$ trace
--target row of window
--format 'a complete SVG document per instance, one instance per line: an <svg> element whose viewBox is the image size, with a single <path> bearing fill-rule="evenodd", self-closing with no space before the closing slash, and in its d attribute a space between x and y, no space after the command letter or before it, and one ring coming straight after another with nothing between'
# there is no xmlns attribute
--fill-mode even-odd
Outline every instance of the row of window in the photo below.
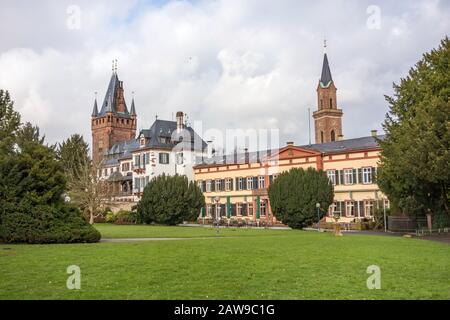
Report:
<svg viewBox="0 0 450 320"><path fill-rule="evenodd" d="M374 200L362 200L360 201L337 201L332 204L329 211L329 216L333 216L336 213L343 217L355 217L357 218L372 217L374 213L375 208L380 207L378 206L383 205L387 208L389 208L389 201L384 199L385 203L384 204Z"/></svg>
<svg viewBox="0 0 450 320"><path fill-rule="evenodd" d="M377 167L364 167L362 168L352 168L340 170L327 170L327 175L333 185L342 185L363 184L369 184L374 183L376 177Z"/></svg>
<svg viewBox="0 0 450 320"><path fill-rule="evenodd" d="M110 116L107 117L107 121L108 123L113 122L115 122L112 120L116 119L116 123L127 124L134 124L134 120L120 118L114 118ZM100 123L105 123L105 118L100 118L102 119L96 119L92 121L97 125Z"/></svg>
<svg viewBox="0 0 450 320"><path fill-rule="evenodd" d="M228 207L224 204L220 204L214 205L210 204L206 205L206 217L210 218L227 217L230 209L229 216L234 217L238 216L247 217L245 216L251 217L255 215L254 207L253 203L237 203L235 204L230 204L229 209L226 208ZM268 206L265 201L261 201L260 206L260 215L265 217L268 211Z"/></svg>
<svg viewBox="0 0 450 320"><path fill-rule="evenodd" d="M210 180L198 180L197 183L202 192L212 192L233 191L235 185L236 191L246 190L250 190L263 189L267 188L266 176L253 176L251 177L238 177L233 180L233 178L229 178ZM269 185L276 176L272 175L268 175Z"/></svg>
<svg viewBox="0 0 450 320"><path fill-rule="evenodd" d="M135 168L143 168L150 163L150 153L143 153L134 156L134 164L133 164ZM159 153L159 163L162 164L169 164L170 162L170 154L168 153Z"/></svg>
<svg viewBox="0 0 450 320"><path fill-rule="evenodd" d="M102 170L100 169L98 173L100 178L101 177L103 176L106 177L111 174L115 171L119 171L119 168L117 167L112 167L110 168L105 168Z"/></svg>

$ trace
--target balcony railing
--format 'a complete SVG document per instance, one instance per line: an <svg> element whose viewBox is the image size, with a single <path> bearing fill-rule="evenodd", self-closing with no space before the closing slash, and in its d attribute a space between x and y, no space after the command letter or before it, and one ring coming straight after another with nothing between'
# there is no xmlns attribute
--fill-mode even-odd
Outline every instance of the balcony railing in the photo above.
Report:
<svg viewBox="0 0 450 320"><path fill-rule="evenodd" d="M133 171L139 174L145 173L145 166L133 166Z"/></svg>

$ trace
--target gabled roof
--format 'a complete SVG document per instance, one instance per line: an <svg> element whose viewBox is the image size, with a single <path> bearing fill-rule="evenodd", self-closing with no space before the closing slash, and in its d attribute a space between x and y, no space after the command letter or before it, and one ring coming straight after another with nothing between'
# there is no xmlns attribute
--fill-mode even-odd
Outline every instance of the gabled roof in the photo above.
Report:
<svg viewBox="0 0 450 320"><path fill-rule="evenodd" d="M99 115L99 116L103 116L104 114L108 112L117 113L116 99L118 90L120 85L120 82L118 76L116 72L113 72L108 87ZM129 113L125 102L125 112L120 114L125 116L129 115Z"/></svg>
<svg viewBox="0 0 450 320"><path fill-rule="evenodd" d="M332 79L331 73L327 56L326 52L324 55L324 57L322 71L321 77L320 80L320 85L325 88L329 86L333 80Z"/></svg>

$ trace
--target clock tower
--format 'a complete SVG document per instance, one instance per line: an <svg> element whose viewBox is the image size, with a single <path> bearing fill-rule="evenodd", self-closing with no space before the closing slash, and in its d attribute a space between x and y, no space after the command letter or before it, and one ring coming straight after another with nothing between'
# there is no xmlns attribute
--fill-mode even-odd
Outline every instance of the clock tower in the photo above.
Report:
<svg viewBox="0 0 450 320"><path fill-rule="evenodd" d="M318 108L313 114L315 129L315 143L324 143L338 140L338 136L342 136L342 121L343 111L337 108L337 104L336 93L337 89L332 78L327 55L325 51L323 61L322 72L317 89L317 98Z"/></svg>

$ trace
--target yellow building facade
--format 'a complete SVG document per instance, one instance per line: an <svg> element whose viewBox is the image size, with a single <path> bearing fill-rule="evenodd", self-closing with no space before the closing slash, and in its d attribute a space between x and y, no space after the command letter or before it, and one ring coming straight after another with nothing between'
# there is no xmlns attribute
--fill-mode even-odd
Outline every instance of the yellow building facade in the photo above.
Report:
<svg viewBox="0 0 450 320"><path fill-rule="evenodd" d="M350 222L360 219L372 219L375 208L381 203L388 206L387 200L381 192L375 182L380 150L376 139L381 137L370 136L361 138L337 141L320 144L301 146L288 145L283 148L264 153L245 153L235 154L230 162L228 157L218 156L205 159L204 163L194 167L195 177L196 182L203 192L206 200L206 208L202 211L201 219L210 220L225 219L273 225L279 223L271 209L268 194L268 187L277 177L279 173L295 168L312 168L325 171L328 177L334 186L335 197L334 202L327 210L326 221L331 221L334 213L339 213L342 222Z"/></svg>
<svg viewBox="0 0 450 320"><path fill-rule="evenodd" d="M375 208L390 206L387 199L380 191L375 181L381 150L377 140L382 138L373 130L369 136L359 138L344 140L342 133L342 121L343 111L337 105L337 89L332 78L327 55L324 54L322 72L317 89L317 110L313 115L314 119L316 144L300 146L289 143L283 148L261 152L247 152L224 156L211 156L198 165L194 167L195 181L204 193L206 200L206 207L202 211L200 220L234 220L272 225L278 223L271 209L267 189L280 173L293 168L312 168L325 171L333 185L335 197L334 202L327 210L327 215L323 220L331 222L335 213L339 213L341 222L351 222L357 220L372 219Z"/></svg>

